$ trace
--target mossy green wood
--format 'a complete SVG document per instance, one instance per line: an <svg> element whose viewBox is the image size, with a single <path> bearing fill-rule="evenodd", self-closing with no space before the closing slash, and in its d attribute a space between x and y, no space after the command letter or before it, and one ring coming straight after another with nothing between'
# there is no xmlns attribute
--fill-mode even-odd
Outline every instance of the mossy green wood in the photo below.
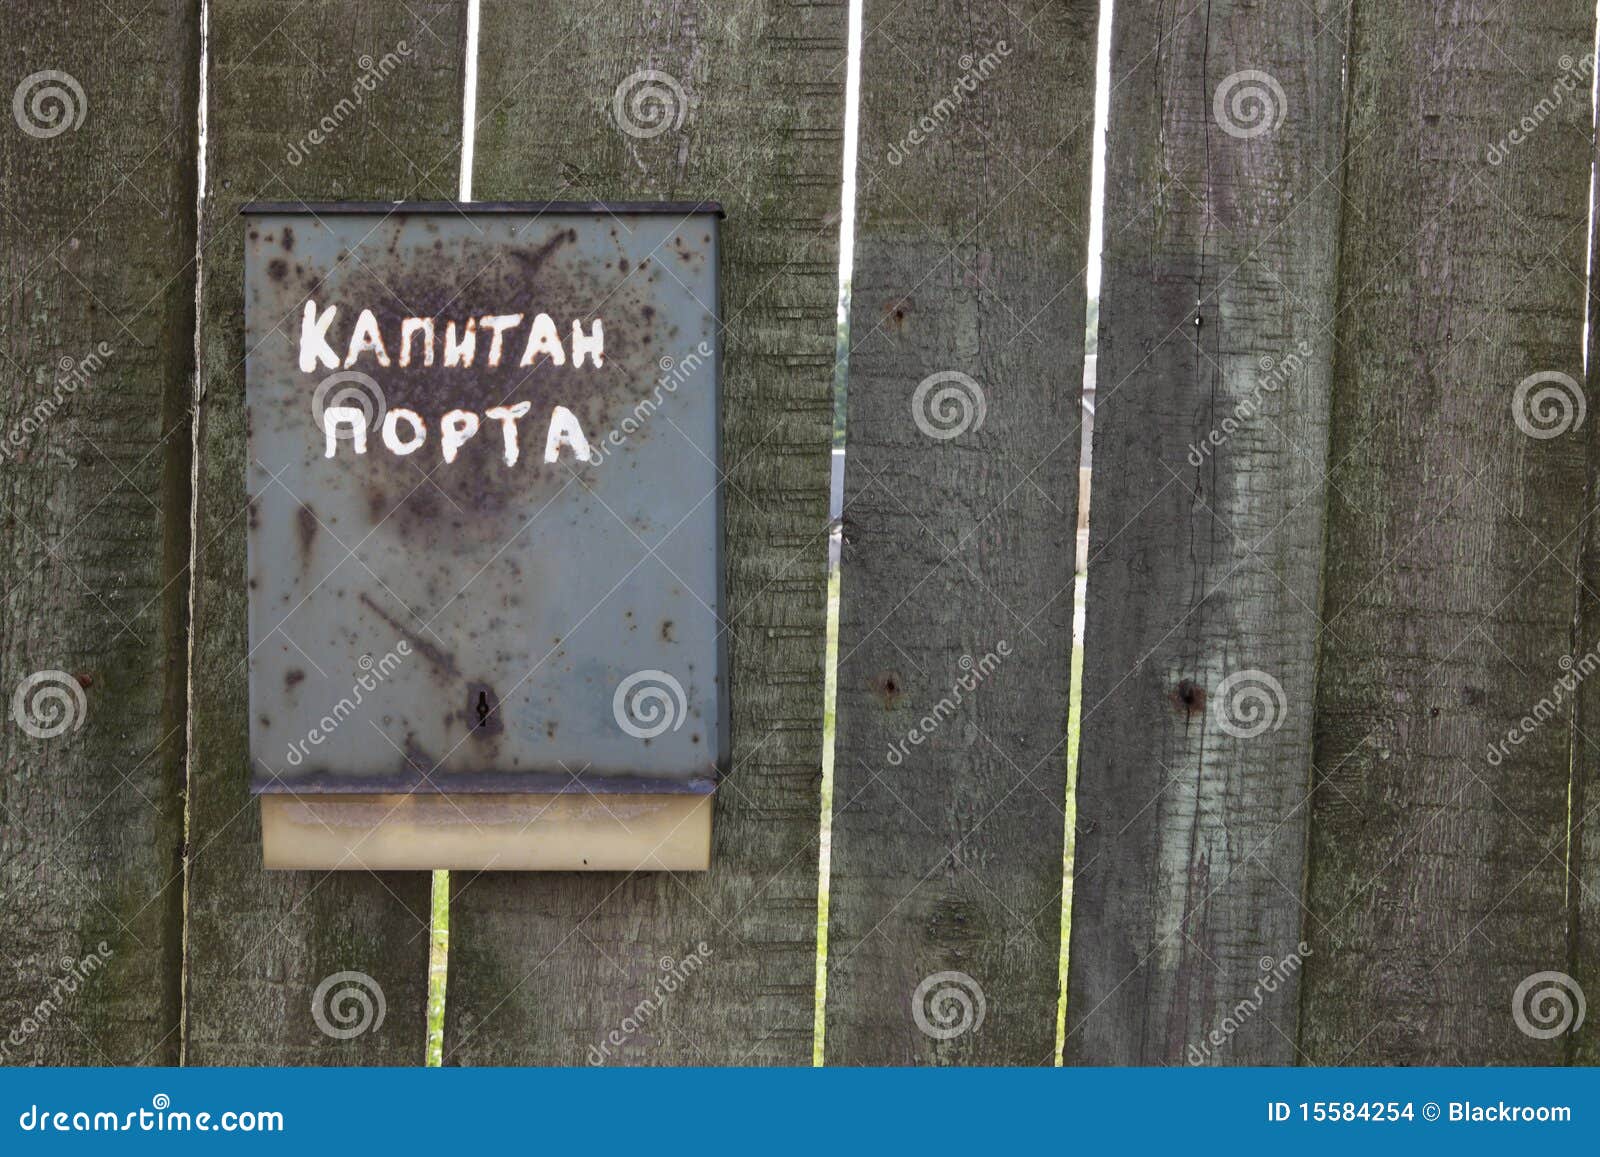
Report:
<svg viewBox="0 0 1600 1157"><path fill-rule="evenodd" d="M1169 6L1134 0L1118 5L1113 29L1080 771L1065 1054L1069 1064L1293 1063L1322 550L1339 196L1344 6L1334 0L1306 4ZM1213 1037L1243 1001L1258 1009L1219 1044Z"/></svg>
<svg viewBox="0 0 1600 1157"><path fill-rule="evenodd" d="M445 1064L807 1063L811 1057L831 413L847 14L844 3L620 6L492 2L483 4L474 195L481 199L717 199L727 208L721 239L727 590L723 617L730 632L732 771L717 795L711 869L705 874L452 875L452 941L444 1050ZM693 957L694 971L657 1002L658 986Z"/></svg>
<svg viewBox="0 0 1600 1157"><path fill-rule="evenodd" d="M1519 382L1549 372L1580 382L1591 114L1587 68L1568 97L1551 101L1563 75L1592 52L1595 12L1588 0L1479 0L1444 8L1357 1L1353 11L1330 463L1328 535L1306 924L1311 949L1303 984L1299 1056L1314 1064L1561 1064L1569 1041L1525 1032L1512 1008L1518 984L1535 973L1570 970L1568 899L1590 884L1567 873L1572 734L1568 707L1496 758L1490 750L1569 673L1585 502L1585 427L1563 433L1518 402ZM1495 150L1527 117L1535 126L1525 143Z"/></svg>
<svg viewBox="0 0 1600 1157"><path fill-rule="evenodd" d="M0 1044L0 1064L172 1064L179 1052L185 577L188 550L189 400L193 355L194 198L199 40L198 6L186 0L164 0L116 15L98 5L42 0L0 7L0 58L8 104L0 129L0 268L0 365L6 382L0 401L0 679L6 714L0 733L0 899L4 911L0 1020L13 1035ZM84 709L64 708L77 723L51 739L29 734L12 711L12 698L31 675L61 671L82 692ZM25 692L22 714L47 725L66 721L47 701L54 676Z"/></svg>
<svg viewBox="0 0 1600 1157"><path fill-rule="evenodd" d="M1080 417L1098 5L1091 2L904 6L869 0L864 11L857 240L852 288L825 1058L828 1064L1052 1064L1055 1050Z"/></svg>
<svg viewBox="0 0 1600 1157"><path fill-rule="evenodd" d="M204 207L204 248L192 724L186 1060L193 1064L420 1064L424 1052L430 877L418 873L267 873L262 869L258 804L248 793L245 464L242 204L252 200L438 199L454 196L458 177L466 6L436 3L405 5L363 0L295 7L265 0L232 0L210 6L208 185ZM383 993L382 1025L343 1040L322 1031L312 1013L313 994L326 977L345 970L366 973ZM335 1018L354 1004L323 1014L335 1030L353 1026ZM369 86L359 80L375 70L383 76Z"/></svg>

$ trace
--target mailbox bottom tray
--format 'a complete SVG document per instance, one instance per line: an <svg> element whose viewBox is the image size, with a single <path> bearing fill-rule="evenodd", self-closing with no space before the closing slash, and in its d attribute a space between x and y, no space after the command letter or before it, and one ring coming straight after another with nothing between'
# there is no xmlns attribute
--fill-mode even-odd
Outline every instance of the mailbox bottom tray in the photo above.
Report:
<svg viewBox="0 0 1600 1157"><path fill-rule="evenodd" d="M569 795L419 794L386 795L261 795L264 866L269 869L564 871L706 870L709 866L712 802L711 795Z"/></svg>

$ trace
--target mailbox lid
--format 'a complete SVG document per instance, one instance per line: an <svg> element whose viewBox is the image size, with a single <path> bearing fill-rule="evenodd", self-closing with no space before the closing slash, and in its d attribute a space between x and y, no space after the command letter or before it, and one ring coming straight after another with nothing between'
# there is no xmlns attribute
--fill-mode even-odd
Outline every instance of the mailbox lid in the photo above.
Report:
<svg viewBox="0 0 1600 1157"><path fill-rule="evenodd" d="M246 210L246 390L252 787L259 792L709 792L727 756L727 725L721 551L717 206L545 205L259 205ZM420 419L421 446L401 455L385 444L386 421L396 410ZM570 416L591 454L582 461L570 436L545 460L558 406ZM452 412L475 416L476 430L445 461L444 422ZM337 357L301 368L307 323ZM505 421L489 414L527 404L514 426L519 457L508 466ZM364 438L326 417L329 405L362 410ZM596 365L592 340L580 366L574 324L591 340L600 321L603 364ZM558 337L561 353L533 338L541 314ZM396 444L409 445L419 427L396 418ZM471 366L461 353L470 326L477 331ZM446 365L449 336L459 356Z"/></svg>

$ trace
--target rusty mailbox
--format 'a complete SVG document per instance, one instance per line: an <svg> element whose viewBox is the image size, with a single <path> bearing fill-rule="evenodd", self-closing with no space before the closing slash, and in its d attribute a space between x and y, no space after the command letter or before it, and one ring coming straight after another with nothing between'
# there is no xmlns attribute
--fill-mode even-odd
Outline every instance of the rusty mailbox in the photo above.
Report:
<svg viewBox="0 0 1600 1157"><path fill-rule="evenodd" d="M256 204L245 209L245 283L250 745L254 791L261 797L265 864L275 868L702 869L708 866L712 794L728 753L719 437L718 208L715 204L294 204Z"/></svg>

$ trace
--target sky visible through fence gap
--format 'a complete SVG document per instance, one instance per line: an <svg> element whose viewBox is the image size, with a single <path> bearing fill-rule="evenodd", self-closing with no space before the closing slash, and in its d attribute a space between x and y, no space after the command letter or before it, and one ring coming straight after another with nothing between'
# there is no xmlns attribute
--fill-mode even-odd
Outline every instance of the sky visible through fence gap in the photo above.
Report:
<svg viewBox="0 0 1600 1157"><path fill-rule="evenodd" d="M1580 791L1580 746L1582 734L1576 712L1571 721L1563 873L1568 919L1568 973L1579 976L1581 942L1578 902L1572 891L1574 855L1580 855L1580 821L1574 805L1576 793ZM1580 356L1584 389L1588 389L1590 330L1593 298L1596 187L1600 172L1595 163L1596 132L1600 129L1600 70L1591 70L1590 173L1585 250L1585 294ZM1570 654L1579 655L1587 644L1583 638L1583 584L1580 578L1576 591ZM1600 0L1596 0L1596 31L1590 45L1591 59L1600 59ZM1569 1065L1576 1063L1573 1039L1568 1038L1564 1062ZM1580 540L1575 569L1582 576L1584 548ZM1592 489L1588 501L1595 501Z"/></svg>
<svg viewBox="0 0 1600 1157"><path fill-rule="evenodd" d="M863 0L849 0L849 21L838 266L839 280L834 390L827 616L824 667L824 699L822 769L820 797L813 1064L820 1067L824 1062L829 900L841 583L842 523L850 335L850 308L856 211L856 178L859 131L860 77L862 46Z"/></svg>
<svg viewBox="0 0 1600 1157"><path fill-rule="evenodd" d="M188 1011L191 824L193 794L188 781L195 744L194 634L195 604L198 583L200 470L202 465L200 400L202 395L201 336L204 266L205 221L204 208L207 191L208 89L209 65L209 0L200 0L199 17L198 85L196 115L196 155L194 288L194 375L191 390L191 448L189 494L189 587L186 598L185 683L184 838L181 919L179 1022L179 1066L187 1065Z"/></svg>
<svg viewBox="0 0 1600 1157"><path fill-rule="evenodd" d="M1087 436L1092 418L1090 395L1094 388L1101 273L1107 128L1109 107L1109 64L1114 0L1102 0L1097 31L1090 216L1086 258L1087 319L1082 383L1084 400L1080 415ZM1084 565L1074 584L1073 652L1069 704L1067 765L1061 905L1055 1064L1059 1067L1063 1062L1076 812L1075 795L1082 707L1081 698L1089 557L1084 550ZM1086 536L1091 505L1089 460L1087 451L1080 460L1079 487L1080 532ZM1081 444L1086 448L1090 440L1086 436Z"/></svg>
<svg viewBox="0 0 1600 1157"><path fill-rule="evenodd" d="M448 973L450 892L450 872L436 869L432 874L430 928L427 989L426 1034L424 1045L424 1064L428 1067L441 1067ZM463 66L462 123L458 199L465 202L473 199L473 171L477 117L477 68L481 11L480 0L468 0Z"/></svg>

